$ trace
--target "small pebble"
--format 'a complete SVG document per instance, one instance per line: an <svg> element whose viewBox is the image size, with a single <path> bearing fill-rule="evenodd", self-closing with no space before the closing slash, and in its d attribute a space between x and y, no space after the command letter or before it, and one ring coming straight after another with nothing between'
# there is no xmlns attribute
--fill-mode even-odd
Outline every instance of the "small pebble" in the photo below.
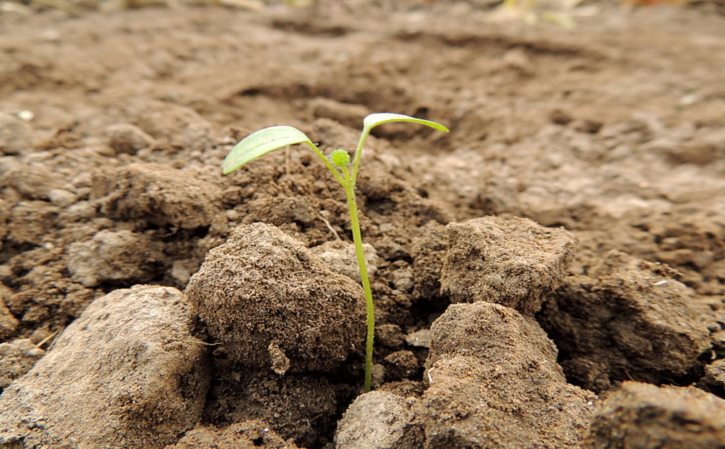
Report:
<svg viewBox="0 0 725 449"><path fill-rule="evenodd" d="M430 329L422 329L409 334L405 337L405 341L409 346L417 347L430 348L431 340Z"/></svg>
<svg viewBox="0 0 725 449"><path fill-rule="evenodd" d="M32 121L34 117L34 113L32 111L26 110L22 110L17 113L17 116L21 119L25 121Z"/></svg>
<svg viewBox="0 0 725 449"><path fill-rule="evenodd" d="M226 216L229 221L237 221L241 218L239 212L233 209L231 209L226 211Z"/></svg>
<svg viewBox="0 0 725 449"><path fill-rule="evenodd" d="M73 193L63 189L53 189L48 192L49 199L53 205L64 208L76 203L78 197Z"/></svg>

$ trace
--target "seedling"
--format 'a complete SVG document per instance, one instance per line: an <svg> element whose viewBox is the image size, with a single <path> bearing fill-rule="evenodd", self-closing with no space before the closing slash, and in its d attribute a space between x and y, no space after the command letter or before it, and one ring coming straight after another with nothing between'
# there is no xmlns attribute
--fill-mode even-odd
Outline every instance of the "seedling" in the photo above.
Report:
<svg viewBox="0 0 725 449"><path fill-rule="evenodd" d="M439 123L399 114L387 113L376 113L365 117L362 130L352 162L347 151L343 149L334 149L327 158L316 144L298 129L288 126L275 126L256 131L237 144L223 160L223 174L229 174L250 162L276 150L292 145L302 144L308 146L327 168L344 190L348 206L356 256L366 303L367 327L364 391L369 391L371 387L375 320L374 305L364 252L355 193L355 188L364 146L372 129L385 123L404 122L421 124L442 132L448 132L447 128Z"/></svg>

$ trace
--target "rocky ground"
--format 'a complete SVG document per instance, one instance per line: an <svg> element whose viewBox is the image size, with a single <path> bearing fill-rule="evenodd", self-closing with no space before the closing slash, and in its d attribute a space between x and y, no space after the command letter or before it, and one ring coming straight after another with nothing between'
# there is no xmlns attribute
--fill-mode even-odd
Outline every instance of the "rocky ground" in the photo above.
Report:
<svg viewBox="0 0 725 449"><path fill-rule="evenodd" d="M538 25L492 19L490 1L322 2L306 8L258 4L88 9L3 7L0 19L0 448L449 448L722 448L725 440L725 92L725 21L716 2L695 2L689 7L626 7L593 1L572 11L573 30L540 19ZM365 314L343 193L310 152L295 147L261 159L224 178L220 161L239 139L261 127L284 123L303 129L325 150L353 146L364 115L385 110L441 121L452 130L445 135L407 124L376 128L365 151L358 192L377 313L374 392L361 394Z"/></svg>

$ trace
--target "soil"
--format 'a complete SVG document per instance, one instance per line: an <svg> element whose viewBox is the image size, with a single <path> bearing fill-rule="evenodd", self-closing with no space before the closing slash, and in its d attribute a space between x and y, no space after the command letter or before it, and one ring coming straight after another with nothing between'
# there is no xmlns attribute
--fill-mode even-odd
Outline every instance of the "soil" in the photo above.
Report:
<svg viewBox="0 0 725 449"><path fill-rule="evenodd" d="M725 313L725 17L718 2L700 1L684 6L634 7L592 0L573 11L573 30L546 21L492 20L492 1L322 1L304 7L246 2L185 5L72 1L53 8L2 2L0 24L0 355L0 447L163 447L452 448L659 447L663 435L688 447L719 448L725 421L706 410L722 408ZM375 394L361 395L363 307L349 244L352 236L343 192L309 151L296 147L272 154L222 178L220 161L239 139L261 127L288 123L303 130L325 150L354 147L364 115L384 111L410 114L447 124L449 135L407 124L376 128L365 150L357 194L376 302ZM616 438L643 419L639 410L648 403L665 410L647 421L648 437L627 442ZM703 419L695 433L679 415ZM677 410L666 409L668 398L676 398Z"/></svg>

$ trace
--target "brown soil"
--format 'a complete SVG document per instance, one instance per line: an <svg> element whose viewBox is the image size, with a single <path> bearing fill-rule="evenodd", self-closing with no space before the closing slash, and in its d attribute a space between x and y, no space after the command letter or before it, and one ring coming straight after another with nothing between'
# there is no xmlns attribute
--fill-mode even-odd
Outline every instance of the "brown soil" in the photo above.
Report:
<svg viewBox="0 0 725 449"><path fill-rule="evenodd" d="M325 149L354 146L363 115L388 110L444 122L453 131L446 136L418 126L378 127L366 148L358 191L364 239L374 248L377 331L375 382L386 395L358 399L337 439L340 447L357 447L370 415L379 414L373 440L394 447L505 447L651 447L607 444L609 436L633 423L611 412L606 402L595 415L596 393L606 396L628 380L708 389L709 400L690 389L675 390L689 413L723 391L722 360L725 355L725 112L725 21L716 2L694 2L692 7L623 8L608 2L588 2L573 31L547 23L494 22L487 0L378 2L350 0L293 8L277 4L251 9L211 6L86 10L93 2L70 2L72 16L53 8L26 14L20 6L0 11L0 341L1 410L12 410L0 420L0 447L70 446L202 448L216 443L246 447L333 447L338 420L358 395L362 377L361 303L348 248L350 230L344 194L310 152L296 147L258 160L228 177L220 176L221 159L240 138L259 128L281 123L300 127ZM141 283L186 289L190 300L176 290L158 306L180 347L152 331L164 351L117 359L113 352L124 346L100 330L68 325L108 319L121 328L154 328L157 317L125 315L108 304L141 295L125 289ZM152 374L164 356L174 359L167 377L150 394L136 376L114 378L118 389L133 388L123 411L106 409L113 395L92 362L100 360L132 373L141 365ZM108 428L79 435L65 409L79 403L76 415L113 416ZM249 232L265 224L273 244L260 245ZM149 417L167 420L159 436L145 434ZM68 350L74 340L85 341L93 357ZM63 396L41 399L44 388L58 389L68 379ZM87 405L74 389L83 387L96 397ZM639 398L625 392L618 397L636 409ZM74 371L61 367L63 356L78 361ZM145 344L131 331L119 333L135 345ZM650 423L653 434L671 424ZM499 320L511 336L491 328Z"/></svg>

